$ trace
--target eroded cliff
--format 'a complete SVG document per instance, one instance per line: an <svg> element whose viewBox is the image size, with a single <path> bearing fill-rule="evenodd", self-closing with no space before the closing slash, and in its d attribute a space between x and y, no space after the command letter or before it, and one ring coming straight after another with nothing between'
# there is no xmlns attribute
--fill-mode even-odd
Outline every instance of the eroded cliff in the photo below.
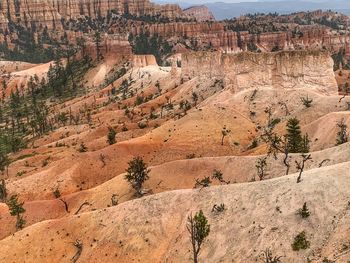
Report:
<svg viewBox="0 0 350 263"><path fill-rule="evenodd" d="M181 17L183 13L180 7L175 4L169 4L159 5L152 3L148 0L104 0L96 1L82 0L78 1L58 0L39 1L33 0L22 1L16 0L7 0L0 3L0 27L5 29L10 21L21 23L27 27L29 26L34 27L46 26L49 28L62 28L61 19L69 20L84 17L88 17L93 19L107 16L113 13L121 15L126 14L136 16L145 16L145 15L166 17L172 19L176 17Z"/></svg>
<svg viewBox="0 0 350 263"><path fill-rule="evenodd" d="M333 70L333 62L327 51L283 51L272 53L256 53L244 52L237 54L225 54L218 52L199 52L184 54L182 56L182 74L185 79L197 77L202 78L214 78L224 80L225 85L238 92L248 89L270 88L283 89L312 89L325 94L337 94L337 86Z"/></svg>
<svg viewBox="0 0 350 263"><path fill-rule="evenodd" d="M199 6L193 6L186 9L184 9L184 13L190 16L195 17L197 21L201 22L202 21L214 21L215 19L214 15L213 14L209 9L207 6L203 5Z"/></svg>

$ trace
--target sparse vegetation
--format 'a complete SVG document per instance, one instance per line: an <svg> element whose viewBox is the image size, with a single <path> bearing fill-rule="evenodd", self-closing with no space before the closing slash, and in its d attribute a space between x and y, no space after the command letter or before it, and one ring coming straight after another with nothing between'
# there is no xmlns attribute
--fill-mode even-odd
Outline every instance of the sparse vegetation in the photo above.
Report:
<svg viewBox="0 0 350 263"><path fill-rule="evenodd" d="M190 235L190 239L192 246L193 257L193 261L194 263L198 263L199 261L199 256L203 243L208 236L210 232L210 226L207 219L204 214L202 210L201 209L198 213L197 212L193 218L192 214L188 217L187 222L187 229Z"/></svg>
<svg viewBox="0 0 350 263"><path fill-rule="evenodd" d="M257 174L260 180L260 181L264 180L267 174L266 170L267 166L267 159L266 157L264 158L259 158L256 163Z"/></svg>
<svg viewBox="0 0 350 263"><path fill-rule="evenodd" d="M108 140L109 145L112 145L116 143L116 134L117 134L116 130L112 127L108 127L107 142Z"/></svg>
<svg viewBox="0 0 350 263"><path fill-rule="evenodd" d="M200 180L198 179L196 179L196 182L194 188L198 188L198 187L202 188L209 187L211 185L212 181L211 182L210 177L204 177L204 178Z"/></svg>
<svg viewBox="0 0 350 263"><path fill-rule="evenodd" d="M7 173L7 177L8 175L8 167L10 164L10 160L6 154L0 152L0 170L2 174L6 169Z"/></svg>
<svg viewBox="0 0 350 263"><path fill-rule="evenodd" d="M128 163L128 167L126 171L127 173L125 176L125 178L131 185L136 191L136 196L140 198L143 194L142 187L145 181L149 179L148 175L150 171L150 169L148 169L146 164L141 157L136 157Z"/></svg>
<svg viewBox="0 0 350 263"><path fill-rule="evenodd" d="M305 231L301 231L297 236L296 235L292 244L292 249L295 251L304 250L310 247L310 243L307 239L306 237L306 233Z"/></svg>
<svg viewBox="0 0 350 263"><path fill-rule="evenodd" d="M88 149L83 142L80 144L79 150L77 150L81 153L87 152Z"/></svg>
<svg viewBox="0 0 350 263"><path fill-rule="evenodd" d="M299 171L299 174L297 178L297 183L300 183L301 181L301 177L305 167L305 163L310 160L312 160L312 158L310 154L306 155L308 154L303 154L302 156L301 154L302 160L298 162L299 161L295 161L297 170Z"/></svg>
<svg viewBox="0 0 350 263"><path fill-rule="evenodd" d="M106 166L106 156L105 155L101 153L99 156L99 158L102 163L102 168Z"/></svg>
<svg viewBox="0 0 350 263"><path fill-rule="evenodd" d="M302 97L300 98L302 102L305 107L306 108L310 108L312 105L313 99L309 98L308 95L306 97Z"/></svg>
<svg viewBox="0 0 350 263"><path fill-rule="evenodd" d="M138 126L140 129L145 129L147 126L148 125L144 122L140 122L139 121Z"/></svg>
<svg viewBox="0 0 350 263"><path fill-rule="evenodd" d="M303 207L298 210L298 215L299 215L303 218L308 218L310 215L309 209L308 209L306 201L303 205Z"/></svg>
<svg viewBox="0 0 350 263"><path fill-rule="evenodd" d="M265 263L280 263L281 261L282 256L273 256L273 254L271 250L272 249L267 248L266 250L261 253L262 262Z"/></svg>
<svg viewBox="0 0 350 263"><path fill-rule="evenodd" d="M226 184L230 184L230 181L228 181L224 180L223 175L223 174L220 170L214 169L212 176L212 179L218 180L221 183Z"/></svg>
<svg viewBox="0 0 350 263"><path fill-rule="evenodd" d="M348 138L349 136L347 130L348 127L347 126L345 123L344 119L341 120L341 121L337 123L338 128L339 130L337 134L336 145L340 145L348 142Z"/></svg>
<svg viewBox="0 0 350 263"><path fill-rule="evenodd" d="M309 140L307 135L303 136L302 136L299 123L299 120L295 118L292 118L288 120L287 127L287 132L286 136L287 142L288 151L291 153L307 153L309 150Z"/></svg>
<svg viewBox="0 0 350 263"><path fill-rule="evenodd" d="M4 179L1 179L0 184L0 202L6 202L7 198L7 194L6 183Z"/></svg>
<svg viewBox="0 0 350 263"><path fill-rule="evenodd" d="M113 194L111 198L111 202L112 206L114 206L118 205L118 201L119 203L118 199L118 195L114 194Z"/></svg>
<svg viewBox="0 0 350 263"><path fill-rule="evenodd" d="M56 198L60 198L61 196L61 194L59 188L56 188L53 192L54 197Z"/></svg>
<svg viewBox="0 0 350 263"><path fill-rule="evenodd" d="M194 103L195 108L197 105L198 100L199 98L196 92L193 92L192 95L192 99Z"/></svg>
<svg viewBox="0 0 350 263"><path fill-rule="evenodd" d="M16 218L16 228L17 230L21 230L24 226L26 222L23 218L23 216L22 214L26 211L23 207L23 201L22 203L18 201L18 199L17 195L13 195L7 202L7 204L9 208L11 216L15 216Z"/></svg>
<svg viewBox="0 0 350 263"><path fill-rule="evenodd" d="M71 262L73 263L77 262L81 255L83 248L83 242L81 240L77 239L74 243L74 245L76 249L77 250L75 255L71 258Z"/></svg>
<svg viewBox="0 0 350 263"><path fill-rule="evenodd" d="M221 132L222 135L221 142L222 147L224 144L224 138L230 134L231 132L231 130L230 130L225 127L224 126Z"/></svg>
<svg viewBox="0 0 350 263"><path fill-rule="evenodd" d="M220 205L215 204L212 209L212 212L215 213L221 213L225 211L226 209L225 204L221 203Z"/></svg>

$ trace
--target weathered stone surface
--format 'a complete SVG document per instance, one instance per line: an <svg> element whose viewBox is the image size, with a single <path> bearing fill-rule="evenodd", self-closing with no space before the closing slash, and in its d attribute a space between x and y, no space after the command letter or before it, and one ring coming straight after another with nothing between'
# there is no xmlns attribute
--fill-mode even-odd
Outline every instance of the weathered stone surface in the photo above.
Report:
<svg viewBox="0 0 350 263"><path fill-rule="evenodd" d="M178 17L182 15L182 10L178 5L172 4L159 5L152 3L148 0L102 0L98 1L82 0L69 1L67 0L53 0L43 1L31 0L25 1L11 0L7 0L1 2L0 9L0 28L6 28L9 21L20 22L25 25L34 26L46 26L49 28L62 28L61 18L68 19L75 19L86 16L92 18L96 18L100 16L105 17L110 11L119 14L129 14L137 16L148 15L158 15L170 18Z"/></svg>
<svg viewBox="0 0 350 263"><path fill-rule="evenodd" d="M317 51L283 51L272 53L256 53L244 52L237 54L223 54L219 52L201 52L182 54L182 73L184 78L192 78L196 77L203 78L214 78L223 79L226 86L228 86L237 93L247 89L271 88L278 89L314 89L325 94L337 94L337 86L333 71L333 61L327 52Z"/></svg>
<svg viewBox="0 0 350 263"><path fill-rule="evenodd" d="M193 6L186 9L184 9L184 13L192 17L195 17L198 22L207 21L215 21L215 18L211 11L204 5L200 5L202 6Z"/></svg>
<svg viewBox="0 0 350 263"><path fill-rule="evenodd" d="M157 63L155 57L152 55L134 55L132 65L137 68L139 67L143 67L150 66L150 65L157 66Z"/></svg>
<svg viewBox="0 0 350 263"><path fill-rule="evenodd" d="M127 60L131 58L132 56L132 49L128 40L122 37L117 36L113 35L109 35L105 34L104 36L103 34L102 41L100 47L100 51L102 55L104 58L113 57L117 57L121 60ZM93 58L97 57L96 56L96 46L93 40L94 39L89 39L87 43L86 53Z"/></svg>

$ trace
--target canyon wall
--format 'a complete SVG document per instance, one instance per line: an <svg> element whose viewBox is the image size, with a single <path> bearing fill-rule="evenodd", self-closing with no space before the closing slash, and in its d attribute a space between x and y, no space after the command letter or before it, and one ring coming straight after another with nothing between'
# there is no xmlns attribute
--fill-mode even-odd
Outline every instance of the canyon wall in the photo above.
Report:
<svg viewBox="0 0 350 263"><path fill-rule="evenodd" d="M229 52L247 51L250 44L254 44L259 49L265 53L274 49L283 50L308 49L326 49L332 52L336 52L342 49L346 50L346 54L350 54L350 36L343 35L332 33L328 28L317 25L303 26L299 27L300 35L296 36L290 31L272 32L257 34L251 34L246 31L236 32L229 30L224 22L206 22L198 23L194 22L186 23L174 23L148 24L131 28L131 32L135 35L144 32L148 32L152 35L156 34L165 38L169 38L182 41L190 41L195 40L199 47L209 47L218 50Z"/></svg>
<svg viewBox="0 0 350 263"><path fill-rule="evenodd" d="M69 36L76 35L78 30L63 30L62 21L76 20L82 17L96 18L100 16L105 17L112 13L117 14L128 14L136 16L157 15L170 18L170 22L151 23L129 19L128 23L117 21L108 28L108 34L122 36L126 39L129 32L135 35L148 31L151 35L160 35L175 45L179 43L195 50L218 50L231 53L250 50L250 45L256 46L260 51L305 49L324 48L332 52L344 50L346 55L350 57L350 37L343 34L332 32L330 28L318 25L309 25L297 26L301 34L296 35L289 29L279 32L252 34L246 31L235 32L229 29L230 25L224 22L206 21L214 19L205 6L197 6L182 11L178 5L169 4L161 5L154 4L147 0L50 0L46 1L30 0L23 1L19 0L0 1L0 28L4 32L9 29L9 22L13 21L29 28L35 28L42 33L44 27L48 28L52 38L59 38L66 32L71 43L75 43L75 39ZM196 17L199 22L175 22L177 18L189 18ZM9 35L8 44L12 48L17 37L14 33ZM4 41L4 35L0 33L0 42ZM110 45L116 42L111 40ZM112 45L110 49L115 49ZM57 29L52 32L51 29Z"/></svg>
<svg viewBox="0 0 350 263"><path fill-rule="evenodd" d="M159 5L152 3L148 0L72 0L49 0L45 1L29 0L25 1L15 0L7 0L0 3L0 28L5 29L9 21L19 22L27 26L46 26L49 28L61 28L61 18L68 19L75 19L86 16L91 18L104 17L111 12L118 14L130 14L135 16L152 15L150 16L157 15L173 19L184 15L181 9L178 5L170 4Z"/></svg>
<svg viewBox="0 0 350 263"><path fill-rule="evenodd" d="M119 60L119 61L130 60L132 56L132 49L128 40L123 37L122 37L115 35L110 35L106 34L102 36L100 47L101 56L102 55L105 59L112 57ZM89 38L87 42L86 47L86 52L90 57L95 58L97 57L96 50L96 46L93 40L93 38Z"/></svg>
<svg viewBox="0 0 350 263"><path fill-rule="evenodd" d="M327 52L323 51L281 51L283 52L265 53L256 53L244 52L237 54L225 54L218 52L198 52L182 54L182 72L183 78L188 79L196 77L204 79L211 78L220 79L224 80L225 85L238 92L248 89L270 88L281 89L313 89L324 94L337 94L338 90L333 70L333 61Z"/></svg>

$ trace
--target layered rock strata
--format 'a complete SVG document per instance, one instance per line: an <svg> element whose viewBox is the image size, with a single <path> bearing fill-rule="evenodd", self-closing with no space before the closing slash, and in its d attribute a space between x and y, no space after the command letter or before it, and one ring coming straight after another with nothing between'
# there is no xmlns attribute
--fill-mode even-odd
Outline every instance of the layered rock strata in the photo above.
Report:
<svg viewBox="0 0 350 263"><path fill-rule="evenodd" d="M264 53L256 53L244 52L237 54L225 54L218 52L199 52L184 54L182 56L182 74L184 78L189 79L196 77L203 78L211 78L222 79L226 85L236 92L251 89L269 88L278 89L312 89L325 94L337 94L337 86L333 70L333 61L327 52L317 51L282 51L284 52Z"/></svg>

